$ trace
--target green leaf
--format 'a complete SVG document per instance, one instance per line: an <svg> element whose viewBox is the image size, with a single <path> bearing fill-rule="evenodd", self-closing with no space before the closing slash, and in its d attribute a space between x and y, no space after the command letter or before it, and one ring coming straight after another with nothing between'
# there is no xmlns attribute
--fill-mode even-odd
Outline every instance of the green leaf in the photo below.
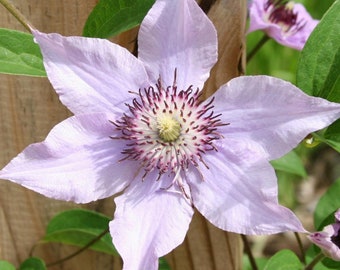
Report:
<svg viewBox="0 0 340 270"><path fill-rule="evenodd" d="M338 120L335 122L323 132L323 135L321 132L313 133L313 137L315 142L316 142L316 145L320 142L326 143L327 144L337 151L340 152L340 137L338 133L336 132L340 132L340 128L339 123L340 125L340 120ZM330 130L329 132L327 131Z"/></svg>
<svg viewBox="0 0 340 270"><path fill-rule="evenodd" d="M33 41L33 36L30 34L12 30L0 28L0 73L13 74L19 75L40 76L47 76L43 65L42 57L39 46Z"/></svg>
<svg viewBox="0 0 340 270"><path fill-rule="evenodd" d="M340 152L340 120L335 121L330 127L327 128L323 136L324 136L325 142L339 152Z"/></svg>
<svg viewBox="0 0 340 270"><path fill-rule="evenodd" d="M271 162L272 166L277 170L294 174L304 177L308 175L307 174L301 159L299 155L297 155L295 151L292 151L287 154L279 159L273 160Z"/></svg>
<svg viewBox="0 0 340 270"><path fill-rule="evenodd" d="M159 261L159 270L169 270L171 269L168 263L167 262L164 258L160 258Z"/></svg>
<svg viewBox="0 0 340 270"><path fill-rule="evenodd" d="M92 37L107 38L118 34L122 32L132 28L140 24L144 17L155 1L156 0L100 0L99 2L92 11L87 20L84 27L83 32L83 36Z"/></svg>
<svg viewBox="0 0 340 270"><path fill-rule="evenodd" d="M330 258L326 258L322 260L322 265L326 266L328 270L329 269L334 269L339 270L340 268L340 263L339 261L335 261Z"/></svg>
<svg viewBox="0 0 340 270"><path fill-rule="evenodd" d="M311 35L302 51L298 66L297 75L297 86L310 95L322 97L335 102L340 102L340 34L340 1L338 0L333 3ZM320 136L320 139L332 147L340 153L340 121L339 121L329 127L325 133L324 138Z"/></svg>
<svg viewBox="0 0 340 270"><path fill-rule="evenodd" d="M44 261L39 258L33 257L31 257L27 259L20 265L19 270L45 270L47 269ZM2 269L1 267L0 269Z"/></svg>
<svg viewBox="0 0 340 270"><path fill-rule="evenodd" d="M340 263L339 261L335 261L327 257L326 257L319 261L313 268L313 270L319 270L340 269ZM307 264L311 263L316 256L318 256L319 253L321 253L321 249L317 246L316 245L312 245L307 249L306 254L306 262ZM334 215L333 218L334 220Z"/></svg>
<svg viewBox="0 0 340 270"><path fill-rule="evenodd" d="M264 270L293 270L291 269L298 270L303 269L303 267L299 259L296 255L296 254L289 250L281 250L271 257L268 262L264 268Z"/></svg>
<svg viewBox="0 0 340 270"><path fill-rule="evenodd" d="M108 229L108 225L110 221L110 218L99 213L83 209L74 209L72 210L64 211L55 216L48 224L46 234L43 239L43 242L56 242L73 245L81 247L85 246L106 230ZM116 255L117 253L112 243L111 235L107 233L88 248L93 250L110 254Z"/></svg>
<svg viewBox="0 0 340 270"><path fill-rule="evenodd" d="M15 267L13 265L6 261L0 260L0 269L3 270L15 270Z"/></svg>
<svg viewBox="0 0 340 270"><path fill-rule="evenodd" d="M297 86L310 95L322 97L335 102L340 102L340 34L340 1L337 0L326 13L307 41L304 48L301 53L298 66L297 75Z"/></svg>
<svg viewBox="0 0 340 270"><path fill-rule="evenodd" d="M249 257L247 255L243 255L242 260L242 270L253 270L253 268L249 260ZM268 258L255 258L256 266L257 264L258 269L263 269L267 263L268 262Z"/></svg>
<svg viewBox="0 0 340 270"><path fill-rule="evenodd" d="M334 223L334 213L339 207L340 209L340 179L337 179L328 189L326 193L321 197L316 207L314 214L314 225L317 230L322 230L324 226L325 226L331 223Z"/></svg>

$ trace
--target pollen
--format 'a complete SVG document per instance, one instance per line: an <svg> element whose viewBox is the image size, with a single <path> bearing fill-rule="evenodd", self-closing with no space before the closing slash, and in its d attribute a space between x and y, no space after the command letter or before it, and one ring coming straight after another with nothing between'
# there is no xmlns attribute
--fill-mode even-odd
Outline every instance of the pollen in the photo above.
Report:
<svg viewBox="0 0 340 270"><path fill-rule="evenodd" d="M289 10L293 10L294 8L295 2L291 1L290 1L286 4L286 8Z"/></svg>
<svg viewBox="0 0 340 270"><path fill-rule="evenodd" d="M181 127L179 122L171 116L167 115L163 116L162 116L157 119L157 127L159 135L160 138L165 142L173 142L177 140L179 138L181 130Z"/></svg>

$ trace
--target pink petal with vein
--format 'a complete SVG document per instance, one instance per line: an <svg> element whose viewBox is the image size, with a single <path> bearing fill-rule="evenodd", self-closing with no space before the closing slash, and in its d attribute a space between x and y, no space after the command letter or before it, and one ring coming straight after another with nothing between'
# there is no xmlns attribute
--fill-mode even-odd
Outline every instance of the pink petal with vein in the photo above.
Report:
<svg viewBox="0 0 340 270"><path fill-rule="evenodd" d="M44 142L33 144L28 147L8 164L5 168L0 171L0 178L5 178L51 198L81 203L85 203L110 196L124 189L135 176L136 166L132 161L119 163L118 161L121 157L120 153L122 146L120 142L109 137L115 134L115 128L109 121L108 115L104 114L94 114L88 115L75 116L65 120L53 128Z"/></svg>
<svg viewBox="0 0 340 270"><path fill-rule="evenodd" d="M117 206L113 220L110 224L110 232L112 236L114 244L124 261L124 269L143 269L154 270L158 269L158 258L166 254L183 242L193 214L193 209L187 199L185 199L181 193L164 189L167 185L162 181L156 182L157 174L154 173L143 181L138 180L131 185L123 194L115 199Z"/></svg>
<svg viewBox="0 0 340 270"><path fill-rule="evenodd" d="M199 169L204 178L201 177L197 170L193 169L188 174L194 205L212 224L224 230L244 234L252 235L271 234L286 231L294 231L305 232L303 227L295 215L288 209L278 204L277 197L277 182L274 170L268 162L262 158L262 154L251 148L252 145L243 144L236 141L225 139L222 144L217 144L218 152L207 155L205 162L209 169L202 165Z"/></svg>
<svg viewBox="0 0 340 270"><path fill-rule="evenodd" d="M208 77L210 70L217 60L217 36L216 31L213 25L195 1L178 1L158 0L154 5L144 19L139 32L139 57L146 65L150 78L156 79L160 76L166 85L172 85L174 78L174 70L177 69L177 84L179 89L185 89L192 85L201 88Z"/></svg>
<svg viewBox="0 0 340 270"><path fill-rule="evenodd" d="M238 141L242 141L246 143L260 146L264 152L263 156L271 160L278 158L290 151L310 133L321 129L329 125L340 117L340 104L330 102L324 99L309 96L290 83L276 78L265 76L244 76L232 80L217 91L215 95L215 113L222 113L221 117L225 123L230 123L229 125L221 128L220 132L227 138Z"/></svg>
<svg viewBox="0 0 340 270"><path fill-rule="evenodd" d="M103 39L79 37L64 37L58 34L43 34L34 29L33 33L37 42L41 49L44 59L44 63L49 79L59 96L62 103L66 106L75 114L97 112L121 112L125 111L125 102L131 100L133 97L128 91L138 92L139 88L148 84L148 77L142 63L127 50L115 44Z"/></svg>

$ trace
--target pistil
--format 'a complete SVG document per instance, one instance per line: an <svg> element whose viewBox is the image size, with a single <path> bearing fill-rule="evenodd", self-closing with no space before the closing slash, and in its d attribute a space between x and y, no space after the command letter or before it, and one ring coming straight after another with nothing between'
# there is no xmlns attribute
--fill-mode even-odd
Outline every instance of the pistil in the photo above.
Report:
<svg viewBox="0 0 340 270"><path fill-rule="evenodd" d="M164 142L172 142L176 141L179 137L180 136L181 128L180 124L174 117L167 115L163 116L161 116L157 118L157 125L159 136Z"/></svg>

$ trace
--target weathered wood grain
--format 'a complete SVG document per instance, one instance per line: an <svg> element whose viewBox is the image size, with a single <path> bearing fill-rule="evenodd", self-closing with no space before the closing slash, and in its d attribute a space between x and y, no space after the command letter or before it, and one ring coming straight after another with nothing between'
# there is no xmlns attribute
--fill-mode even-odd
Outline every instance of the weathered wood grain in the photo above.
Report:
<svg viewBox="0 0 340 270"><path fill-rule="evenodd" d="M72 114L61 104L46 78L36 78L21 76L2 75L0 79L0 164L1 168L29 144L43 140L51 128L56 124ZM43 236L46 224L51 217L59 211L73 207L80 207L79 205L51 200L7 181L0 181L0 259L8 260L17 265L27 257L32 247ZM200 215L196 213L184 243L166 257L174 270L207 269L240 269L242 247L239 236L219 230L210 224ZM222 83L240 74L240 61L243 49L243 39L245 16L245 0L220 0L213 3L209 12L210 17L218 29L219 37L219 61L212 73L212 77L206 84L206 97L214 92ZM81 35L83 25L89 13L96 3L96 0L52 0L46 1L40 0L29 0L23 1L17 0L13 1L37 29L46 32L56 32L66 35ZM121 259L88 251L74 259L49 269L57 270L121 269ZM33 254L41 257L48 262L56 261L76 250L72 247L66 247L56 244L40 246L35 249ZM26 31L4 8L0 6L0 27L15 29ZM91 209L95 209L112 217L114 209L113 199L109 199L82 206ZM137 30L137 28L115 39L115 41L132 49Z"/></svg>

